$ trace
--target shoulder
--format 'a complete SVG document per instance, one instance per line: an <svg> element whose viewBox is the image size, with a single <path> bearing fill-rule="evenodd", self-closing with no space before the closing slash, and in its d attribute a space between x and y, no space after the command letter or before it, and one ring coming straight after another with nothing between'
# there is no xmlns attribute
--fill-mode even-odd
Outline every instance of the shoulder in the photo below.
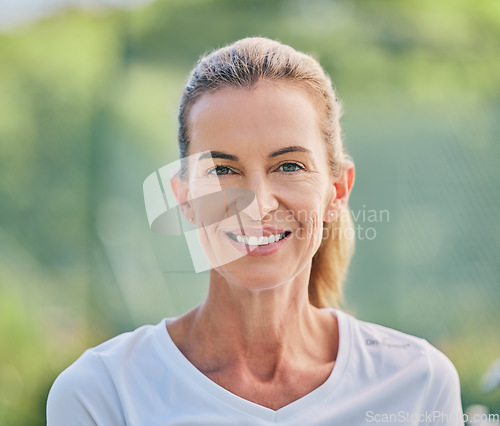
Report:
<svg viewBox="0 0 500 426"><path fill-rule="evenodd" d="M354 352L366 363L372 363L377 370L381 372L393 370L408 369L413 369L415 375L419 375L422 381L426 380L429 392L434 392L438 389L449 387L459 388L459 380L456 368L446 355L426 340L388 327L357 319L348 314L343 313L349 325Z"/></svg>
<svg viewBox="0 0 500 426"><path fill-rule="evenodd" d="M155 326L143 326L131 332L121 334L93 348L87 350L71 365L59 375L51 387L47 402L47 421L49 426L69 425L77 423L90 424L125 424L124 416L120 401L120 380L116 373L125 362L133 368L130 360L142 354L151 353L151 348L147 347L154 344L152 336L154 335Z"/></svg>
<svg viewBox="0 0 500 426"><path fill-rule="evenodd" d="M120 411L117 404L118 400L113 384L104 365L93 351L86 351L80 358L57 377L50 390L47 402L47 425L52 426L60 426L78 423L87 424L103 424L107 420L119 424L124 422L116 422L120 417Z"/></svg>
<svg viewBox="0 0 500 426"><path fill-rule="evenodd" d="M453 419L453 424L463 424L462 407L460 395L460 382L456 368L445 354L433 346L426 340L391 328L357 319L350 315L342 312L340 316L344 323L343 331L350 336L349 362L356 377L363 382L364 386L373 386L378 390L383 389L393 391L393 397L408 401L418 402L420 413L434 412L439 414L442 418L433 418L433 425L447 424L448 420Z"/></svg>
<svg viewBox="0 0 500 426"><path fill-rule="evenodd" d="M403 332L392 328L358 319L349 314L343 312L341 313L351 338L353 347L364 354L373 354L375 357L378 353L382 357L391 357L408 359L409 358L424 358L435 355L436 349L429 344L426 340Z"/></svg>

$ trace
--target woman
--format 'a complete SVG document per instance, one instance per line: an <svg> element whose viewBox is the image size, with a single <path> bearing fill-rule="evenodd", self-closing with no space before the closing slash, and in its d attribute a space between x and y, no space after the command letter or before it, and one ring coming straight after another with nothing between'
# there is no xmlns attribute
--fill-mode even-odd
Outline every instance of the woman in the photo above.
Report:
<svg viewBox="0 0 500 426"><path fill-rule="evenodd" d="M179 111L179 145L183 169L172 178L172 187L184 217L197 226L199 240L211 265L209 291L205 302L178 318L168 318L155 326L146 326L114 338L86 352L55 381L48 399L48 422L49 426L78 424L117 425L357 425L373 423L463 425L458 375L450 361L425 340L362 321L329 306L339 304L342 284L353 251L352 224L346 205L354 182L354 164L343 148L339 121L340 107L329 79L316 60L285 45L263 38L247 38L215 51L199 61L186 84Z"/></svg>

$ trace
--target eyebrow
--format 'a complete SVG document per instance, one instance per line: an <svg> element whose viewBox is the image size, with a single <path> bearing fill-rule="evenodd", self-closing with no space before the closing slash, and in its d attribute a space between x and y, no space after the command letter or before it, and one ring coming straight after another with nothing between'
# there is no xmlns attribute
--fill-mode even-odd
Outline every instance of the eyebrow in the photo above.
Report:
<svg viewBox="0 0 500 426"><path fill-rule="evenodd" d="M240 159L236 156L231 154L224 153L219 151L208 151L198 156L198 161L204 159L211 158L215 158L224 159L237 162ZM311 154L311 151L301 146L288 146L272 153L267 157L274 158L281 155L291 152L303 152Z"/></svg>
<svg viewBox="0 0 500 426"><path fill-rule="evenodd" d="M239 161L238 157L234 155L225 153L218 151L207 151L198 157L198 161L204 159L216 158L229 160L232 161Z"/></svg>
<svg viewBox="0 0 500 426"><path fill-rule="evenodd" d="M301 146L289 146L274 152L269 155L269 158L273 158L290 152L303 152L311 154L311 151Z"/></svg>

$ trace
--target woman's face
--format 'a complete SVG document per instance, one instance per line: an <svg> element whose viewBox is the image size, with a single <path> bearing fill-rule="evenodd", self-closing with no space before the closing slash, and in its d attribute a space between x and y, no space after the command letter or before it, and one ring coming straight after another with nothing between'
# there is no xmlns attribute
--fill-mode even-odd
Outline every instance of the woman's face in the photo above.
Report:
<svg viewBox="0 0 500 426"><path fill-rule="evenodd" d="M339 205L335 203L336 191L328 166L326 148L320 129L318 113L311 98L304 89L285 83L261 82L251 89L224 88L202 96L192 107L189 117L189 130L190 140L187 188L190 214L198 227L198 236L204 251L214 268L230 282L251 289L272 288L289 281L310 265L313 256L321 243L324 221L332 220Z"/></svg>

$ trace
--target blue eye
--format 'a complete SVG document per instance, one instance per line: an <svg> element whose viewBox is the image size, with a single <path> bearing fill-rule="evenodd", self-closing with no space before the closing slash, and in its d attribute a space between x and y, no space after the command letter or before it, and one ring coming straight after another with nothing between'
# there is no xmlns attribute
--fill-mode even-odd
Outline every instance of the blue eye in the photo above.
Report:
<svg viewBox="0 0 500 426"><path fill-rule="evenodd" d="M225 175L232 174L233 172L229 167L225 166L216 166L214 167L208 171L208 174L215 175Z"/></svg>
<svg viewBox="0 0 500 426"><path fill-rule="evenodd" d="M283 171L281 172L286 172L290 173L299 171L300 170L304 170L304 167L296 163L290 162L286 162L288 163L283 163L283 164L279 166L278 170Z"/></svg>

